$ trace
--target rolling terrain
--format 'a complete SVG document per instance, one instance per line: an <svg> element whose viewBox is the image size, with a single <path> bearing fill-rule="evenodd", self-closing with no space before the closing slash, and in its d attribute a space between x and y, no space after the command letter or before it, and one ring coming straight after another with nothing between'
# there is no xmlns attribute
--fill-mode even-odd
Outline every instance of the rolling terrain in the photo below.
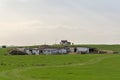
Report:
<svg viewBox="0 0 120 80"><path fill-rule="evenodd" d="M90 79L91 80L120 80L120 54L96 54L78 55L43 55L37 56L33 55L31 56L27 55L23 56L19 56L7 55L7 49L0 49L0 80L86 80ZM119 52L120 52L120 45L82 45L101 49L109 50L113 50Z"/></svg>

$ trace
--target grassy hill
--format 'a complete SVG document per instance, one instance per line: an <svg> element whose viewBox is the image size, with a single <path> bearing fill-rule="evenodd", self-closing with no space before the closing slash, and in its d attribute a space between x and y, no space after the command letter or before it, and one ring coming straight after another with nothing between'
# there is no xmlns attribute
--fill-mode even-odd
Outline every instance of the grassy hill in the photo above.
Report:
<svg viewBox="0 0 120 80"><path fill-rule="evenodd" d="M36 55L31 56L25 55L27 56L18 56L6 55L7 53L7 49L0 49L0 80L90 80L120 80L120 54L100 54L82 55L48 55L34 56ZM120 45L81 45L84 46L92 47L96 48L108 50L112 50L120 52Z"/></svg>

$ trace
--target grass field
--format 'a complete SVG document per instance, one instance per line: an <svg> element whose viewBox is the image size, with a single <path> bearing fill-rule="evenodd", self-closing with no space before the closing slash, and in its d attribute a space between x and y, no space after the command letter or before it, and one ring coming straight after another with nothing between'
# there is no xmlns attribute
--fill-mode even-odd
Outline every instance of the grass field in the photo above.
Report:
<svg viewBox="0 0 120 80"><path fill-rule="evenodd" d="M25 55L27 56L19 56L5 55L7 54L7 50L5 49L0 49L0 80L120 80L120 54L104 54L78 55L51 55L31 56ZM108 50L112 50L120 52L120 45L83 45L86 46L94 47L96 48Z"/></svg>

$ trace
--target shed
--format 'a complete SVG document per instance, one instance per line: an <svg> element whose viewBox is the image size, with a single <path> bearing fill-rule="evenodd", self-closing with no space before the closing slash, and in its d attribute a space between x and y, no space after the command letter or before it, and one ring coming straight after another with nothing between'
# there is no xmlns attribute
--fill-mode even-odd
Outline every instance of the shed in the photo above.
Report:
<svg viewBox="0 0 120 80"><path fill-rule="evenodd" d="M59 50L57 49L47 48L49 49L44 49L43 52L43 54L49 55L50 54L55 54L59 53Z"/></svg>

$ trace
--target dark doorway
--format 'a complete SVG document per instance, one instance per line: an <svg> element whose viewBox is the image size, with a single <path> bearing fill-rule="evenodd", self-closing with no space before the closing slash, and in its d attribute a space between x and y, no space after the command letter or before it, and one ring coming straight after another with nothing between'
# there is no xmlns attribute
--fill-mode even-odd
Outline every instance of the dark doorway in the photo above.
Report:
<svg viewBox="0 0 120 80"><path fill-rule="evenodd" d="M77 52L77 48L74 48L74 52L76 53Z"/></svg>

